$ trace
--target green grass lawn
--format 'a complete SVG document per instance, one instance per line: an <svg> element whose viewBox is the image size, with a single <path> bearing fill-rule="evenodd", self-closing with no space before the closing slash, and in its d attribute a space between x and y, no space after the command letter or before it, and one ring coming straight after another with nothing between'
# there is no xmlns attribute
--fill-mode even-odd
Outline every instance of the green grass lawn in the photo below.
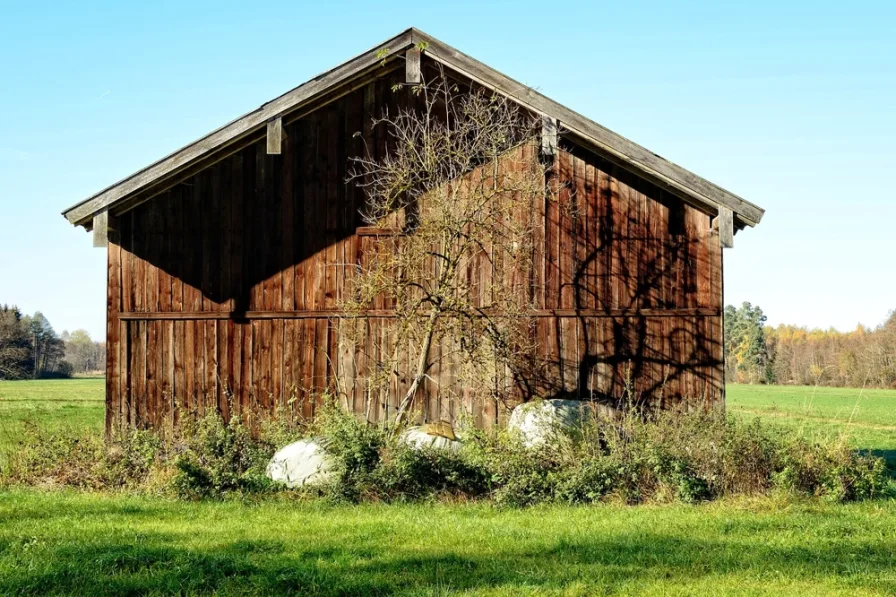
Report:
<svg viewBox="0 0 896 597"><path fill-rule="evenodd" d="M455 593L470 595L583 595L606 594L667 595L887 595L896 591L896 507L883 502L834 506L769 499L704 505L560 507L502 510L483 505L374 505L346 506L268 501L256 506L237 503L175 503L146 498L31 491L0 493L0 594L196 594L431 595Z"/></svg>
<svg viewBox="0 0 896 597"><path fill-rule="evenodd" d="M896 587L896 502L889 500L840 505L778 497L687 505L559 507L505 510L482 504L445 504L336 506L271 497L257 503L227 502L184 503L149 497L24 489L0 490L0 594L219 594L580 595L607 594L687 595L894 595ZM892 455L896 428L896 391L730 386L728 411L746 417L758 416L801 433L837 434L846 428L857 447ZM0 382L0 449L13 447L26 419L57 429L103 428L103 380Z"/></svg>

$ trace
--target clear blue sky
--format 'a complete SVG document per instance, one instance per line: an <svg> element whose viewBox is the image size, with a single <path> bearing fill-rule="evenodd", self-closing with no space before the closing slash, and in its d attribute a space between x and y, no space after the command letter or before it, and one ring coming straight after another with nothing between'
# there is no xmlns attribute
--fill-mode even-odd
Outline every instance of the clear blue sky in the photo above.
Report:
<svg viewBox="0 0 896 597"><path fill-rule="evenodd" d="M258 105L413 25L768 210L761 226L740 233L725 255L725 299L732 304L747 300L762 306L771 322L851 329L859 322L876 326L896 304L896 23L896 3L890 2L546 2L238 2L0 2L0 302L16 303L27 312L42 310L58 330L82 328L101 338L104 330L105 258L83 230L71 227L59 213L65 208Z"/></svg>

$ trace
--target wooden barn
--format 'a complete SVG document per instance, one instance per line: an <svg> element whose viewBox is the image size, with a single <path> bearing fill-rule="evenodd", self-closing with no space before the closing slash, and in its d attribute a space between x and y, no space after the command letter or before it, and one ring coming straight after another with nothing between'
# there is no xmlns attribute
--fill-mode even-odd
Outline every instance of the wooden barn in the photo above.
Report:
<svg viewBox="0 0 896 597"><path fill-rule="evenodd" d="M64 211L69 222L93 232L94 244L108 253L106 431L160 425L167 417L216 409L224 415L262 415L284 405L311 417L323 391L339 394L341 402L373 422L389 419L402 399L408 380L398 372L390 391L371 397L364 378L381 356L370 346L341 347L338 322L344 292L379 240L359 216L365 191L346 181L349 160L365 151L387 152L387 143L370 119L383 111L409 105L408 87L436 68L454 78L507 97L544 122L539 147L549 160L551 173L569 189L558 201L576 201L575 211L545 201L530 207L544 230L537 239L538 273L531 282L538 352L548 366L551 383L541 389L542 397L573 396L614 400L628 393L664 406L705 407L723 405L723 247L732 247L735 232L759 223L763 210L414 28L324 73ZM510 404L477 397L476 388L462 387L450 362L443 362L428 375L417 402L420 419L453 421L464 412L484 427L502 421ZM388 334L390 310L383 304L364 321L370 335Z"/></svg>

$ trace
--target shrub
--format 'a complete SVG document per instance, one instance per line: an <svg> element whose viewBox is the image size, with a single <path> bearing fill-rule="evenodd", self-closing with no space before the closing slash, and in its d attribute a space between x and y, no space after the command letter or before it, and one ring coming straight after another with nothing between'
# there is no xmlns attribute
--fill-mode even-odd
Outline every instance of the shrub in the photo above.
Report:
<svg viewBox="0 0 896 597"><path fill-rule="evenodd" d="M881 459L862 455L851 449L843 437L829 443L813 445L801 438L797 437L782 442L777 455L777 465L773 475L774 485L779 489L818 496L830 501L856 501L880 496L887 491L887 474L885 462Z"/></svg>
<svg viewBox="0 0 896 597"><path fill-rule="evenodd" d="M552 496L554 478L564 468L562 454L544 446L528 448L514 434L500 432L490 437L483 435L478 437L480 454L480 458L489 475L493 489L492 496L497 503L513 506L523 506L551 500Z"/></svg>
<svg viewBox="0 0 896 597"><path fill-rule="evenodd" d="M363 423L331 402L318 410L316 422L309 427L295 421L259 425L254 435L238 420L225 421L215 413L199 419L184 418L177 433L163 440L149 431L135 431L107 445L99 435L69 436L44 432L29 425L25 439L2 473L2 482L35 485L63 485L88 489L166 491L185 499L217 498L279 489L265 477L265 468L275 450L298 438L318 435L337 465L336 479L321 492L337 500L416 500L450 496L472 499L487 498L500 505L523 506L546 502L577 504L613 499L628 503L674 500L693 503L733 495L756 495L780 490L835 501L867 500L884 494L890 485L883 459L858 454L843 438L829 442L812 441L776 427L715 414L663 414L626 416L620 421L590 420L563 441L529 448L513 433L503 430L468 432L458 452L411 448L386 430Z"/></svg>
<svg viewBox="0 0 896 597"><path fill-rule="evenodd" d="M326 490L332 497L354 501L359 499L371 482L370 476L380 463L380 451L385 442L386 435L384 431L362 422L352 414L341 409L332 400L326 400L323 407L319 409L313 430L315 434L322 436L325 440L323 447L334 458L337 468L337 480Z"/></svg>
<svg viewBox="0 0 896 597"><path fill-rule="evenodd" d="M556 475L554 497L555 501L573 504L580 503L591 503L599 501L620 487L627 470L624 464L617 459L610 457L595 457L591 456L584 459L577 467L565 467L560 474Z"/></svg>
<svg viewBox="0 0 896 597"><path fill-rule="evenodd" d="M188 420L184 422L181 438L174 446L176 454L174 462L177 471L171 484L179 496L190 499L223 496L232 492L265 490L271 486L265 474L265 468L273 450L262 441L253 439L248 429L236 419L226 422L215 412L197 420Z"/></svg>
<svg viewBox="0 0 896 597"><path fill-rule="evenodd" d="M381 464L372 476L368 493L384 500L415 500L441 495L463 496L467 498L476 498L487 494L489 490L488 472L465 451L455 452L430 448L417 449L402 443L394 443L385 450Z"/></svg>

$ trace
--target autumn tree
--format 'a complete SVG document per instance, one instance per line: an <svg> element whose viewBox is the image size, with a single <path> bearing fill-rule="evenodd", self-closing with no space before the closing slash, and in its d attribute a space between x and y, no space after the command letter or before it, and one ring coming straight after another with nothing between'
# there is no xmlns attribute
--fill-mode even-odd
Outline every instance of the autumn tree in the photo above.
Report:
<svg viewBox="0 0 896 597"><path fill-rule="evenodd" d="M782 324L776 327L766 327L764 331L775 383L863 387L896 387L896 315L891 314L885 322L875 328L859 325L854 330L844 332L834 329L808 329L804 327Z"/></svg>
<svg viewBox="0 0 896 597"><path fill-rule="evenodd" d="M411 88L411 106L375 119L374 126L384 129L389 150L378 156L367 155L354 160L350 179L365 189L366 203L362 216L367 225L380 231L373 254L367 255L343 306L342 335L350 343L381 342L382 363L365 374L374 392L386 392L404 378L407 384L393 422L399 426L413 406L429 371L440 362L456 363L461 384L474 389L480 398L499 400L516 384L522 384L535 366L531 284L535 230L532 206L545 199L545 173L534 138L540 128L531 116L502 96L479 90L463 90L443 77ZM387 340L367 338L362 320L377 301L395 310Z"/></svg>
<svg viewBox="0 0 896 597"><path fill-rule="evenodd" d="M67 377L71 375L71 365L65 360L63 343L43 314L37 311L33 316L23 315L17 307L2 305L0 309L0 379L22 379L31 378L35 379L49 375Z"/></svg>

